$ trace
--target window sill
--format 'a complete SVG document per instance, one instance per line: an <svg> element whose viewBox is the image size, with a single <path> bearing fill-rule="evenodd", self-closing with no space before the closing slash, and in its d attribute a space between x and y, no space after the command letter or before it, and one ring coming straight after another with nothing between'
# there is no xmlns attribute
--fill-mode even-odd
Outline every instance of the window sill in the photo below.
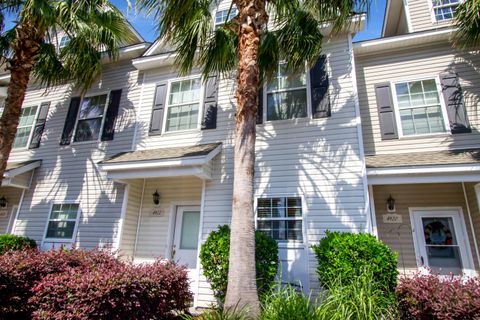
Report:
<svg viewBox="0 0 480 320"><path fill-rule="evenodd" d="M73 239L67 239L51 238L45 238L43 242L46 243L72 243L74 242Z"/></svg>
<svg viewBox="0 0 480 320"><path fill-rule="evenodd" d="M428 138L433 138L444 137L446 138L451 136L453 135L449 132L443 132L441 133L424 134L418 135L413 135L403 136L398 139L401 140L412 140Z"/></svg>
<svg viewBox="0 0 480 320"><path fill-rule="evenodd" d="M277 242L278 244L279 249L304 249L305 247L305 246L304 242L296 242L290 241L288 242Z"/></svg>
<svg viewBox="0 0 480 320"><path fill-rule="evenodd" d="M182 134L186 134L190 133L199 132L201 131L200 128L193 128L195 129L180 130L176 131L172 131L164 132L156 136L169 136Z"/></svg>

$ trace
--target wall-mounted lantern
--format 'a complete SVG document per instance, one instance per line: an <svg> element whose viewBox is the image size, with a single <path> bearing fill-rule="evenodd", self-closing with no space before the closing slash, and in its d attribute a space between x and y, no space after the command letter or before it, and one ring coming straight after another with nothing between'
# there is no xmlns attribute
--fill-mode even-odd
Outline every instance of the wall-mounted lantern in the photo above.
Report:
<svg viewBox="0 0 480 320"><path fill-rule="evenodd" d="M158 206L160 203L160 195L156 189L155 193L152 194L153 198L153 203Z"/></svg>
<svg viewBox="0 0 480 320"><path fill-rule="evenodd" d="M387 200L387 211L390 212L396 212L395 201L395 200L390 194L389 197Z"/></svg>
<svg viewBox="0 0 480 320"><path fill-rule="evenodd" d="M0 196L0 209L4 209L7 208L8 202L6 198L4 197L6 196L2 196L1 198Z"/></svg>

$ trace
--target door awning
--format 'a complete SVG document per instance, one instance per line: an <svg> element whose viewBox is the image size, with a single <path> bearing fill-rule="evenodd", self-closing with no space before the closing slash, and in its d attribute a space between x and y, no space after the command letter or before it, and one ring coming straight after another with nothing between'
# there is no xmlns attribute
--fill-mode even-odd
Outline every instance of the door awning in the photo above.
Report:
<svg viewBox="0 0 480 320"><path fill-rule="evenodd" d="M6 186L15 187L19 188L26 189L30 188L31 181L34 169L38 168L42 162L41 160L30 160L32 161L18 162L14 162L8 163L6 169L4 173L2 182L1 186L6 187Z"/></svg>
<svg viewBox="0 0 480 320"><path fill-rule="evenodd" d="M210 180L212 168L211 162L214 157L220 153L222 147L221 143L212 143L208 144L201 144L189 146L153 149L127 152L116 155L99 163L100 168L107 172L107 176L114 180L119 180L143 178L173 177L178 176L196 176L204 180Z"/></svg>

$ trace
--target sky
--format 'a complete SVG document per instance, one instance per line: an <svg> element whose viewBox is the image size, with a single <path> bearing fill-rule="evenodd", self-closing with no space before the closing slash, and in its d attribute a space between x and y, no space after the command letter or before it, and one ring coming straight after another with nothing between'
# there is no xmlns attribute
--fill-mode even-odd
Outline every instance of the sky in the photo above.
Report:
<svg viewBox="0 0 480 320"><path fill-rule="evenodd" d="M157 35L156 25L154 20L140 13L136 12L134 8L129 8L127 0L111 0L114 5L121 10L130 22L135 28L144 38L147 42L152 42L156 39ZM372 0L371 8L364 31L360 32L354 37L354 41L361 41L380 37L382 28L386 0ZM6 27L11 26L11 20L7 19ZM134 5L134 0L129 1Z"/></svg>
<svg viewBox="0 0 480 320"><path fill-rule="evenodd" d="M128 6L127 0L111 0L114 5L118 8L126 15L128 19L140 34L144 37L146 41L151 42L155 40L157 34L155 24L153 20L147 17L142 14L138 14L134 9L129 9ZM377 38L381 36L386 0L372 0L371 8L364 31L360 32L355 36L354 41L359 41Z"/></svg>

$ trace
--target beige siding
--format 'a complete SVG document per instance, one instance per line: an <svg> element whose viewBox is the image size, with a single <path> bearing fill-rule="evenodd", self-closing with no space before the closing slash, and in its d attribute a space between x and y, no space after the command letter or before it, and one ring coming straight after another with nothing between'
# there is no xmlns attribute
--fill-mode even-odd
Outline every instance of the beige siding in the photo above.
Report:
<svg viewBox="0 0 480 320"><path fill-rule="evenodd" d="M141 213L136 250L134 258L139 261L146 261L158 258L171 258L171 247L173 236L173 224L176 212L176 207L180 205L195 205L200 207L202 190L202 183L200 179L195 177L174 177L176 178L147 179L146 182ZM153 216L152 213L155 207L152 198L152 194L157 190L160 195L160 204L161 216Z"/></svg>
<svg viewBox="0 0 480 320"><path fill-rule="evenodd" d="M473 235L476 239L477 247L480 243L480 211L478 197L475 188L476 183L465 183L465 187L467 195L468 203L470 211L469 221L471 217L472 223L469 225L473 226ZM479 252L476 252L477 258ZM475 250L473 246L471 250ZM480 263L477 259L476 263Z"/></svg>
<svg viewBox="0 0 480 320"><path fill-rule="evenodd" d="M123 223L123 227L119 247L120 256L130 259L133 257L135 240L137 231L138 221L140 211L143 188L144 180L130 180L128 186L128 200L124 218Z"/></svg>
<svg viewBox="0 0 480 320"><path fill-rule="evenodd" d="M6 211L6 216L0 216L0 234L9 233L12 227L16 213L14 206L18 206L20 201L23 190L18 188L8 187L0 187L0 197L5 197L8 203L7 208L5 209L0 209L0 211Z"/></svg>
<svg viewBox="0 0 480 320"><path fill-rule="evenodd" d="M443 28L447 26L451 25L451 21L444 21L436 22L434 15L433 16L432 0L409 0L407 1L410 14L411 24L413 29L412 32L417 32L426 30Z"/></svg>
<svg viewBox="0 0 480 320"><path fill-rule="evenodd" d="M81 215L75 244L84 248L93 248L98 246L113 245L117 238L118 224L121 214L124 190L124 185L107 180L106 174L98 169L98 163L105 158L131 149L135 116L134 105L138 98L137 81L138 71L133 68L130 61L105 66L104 73L100 81L96 82L86 95L91 95L108 92L117 89L123 89L119 114L116 124L114 141L104 142L95 141L83 143L73 143L67 146L60 146L59 142L62 132L71 96L78 95L67 86L58 87L47 92L42 88L31 85L27 93L24 105L38 104L51 100L51 104L40 148L31 150L14 150L9 159L14 162L34 159L42 160L42 166L36 170L31 188L26 192L14 233L30 236L39 242L43 240L47 220L52 203L71 201L80 203Z"/></svg>
<svg viewBox="0 0 480 320"><path fill-rule="evenodd" d="M475 245L472 236L465 199L461 183L448 183L444 184L424 184L402 185L383 185L373 186L373 195L374 199L378 232L379 238L383 241L391 248L398 253L398 267L400 272L406 271L407 273L416 270L417 266L415 255L414 242L412 232L412 227L409 212L409 208L414 207L461 207L462 209L471 251L476 269L480 268L479 267L475 249ZM387 213L386 206L386 201L390 194L395 199L396 207L396 213L402 215L403 224L385 224L382 219L382 215Z"/></svg>
<svg viewBox="0 0 480 320"><path fill-rule="evenodd" d="M480 59L477 55L454 51L448 43L440 43L435 46L406 48L400 51L381 53L383 54L356 57L356 65L364 142L366 154L397 152L401 153L415 151L442 150L464 148L474 148L479 147L480 139L479 129L480 121L477 105L480 94L480 76L475 66L479 65ZM436 76L446 71L459 73L461 85L464 91L466 106L473 133L452 135L448 133L421 137L408 137L392 140L381 140L377 108L374 88L375 84L383 82L410 80Z"/></svg>

